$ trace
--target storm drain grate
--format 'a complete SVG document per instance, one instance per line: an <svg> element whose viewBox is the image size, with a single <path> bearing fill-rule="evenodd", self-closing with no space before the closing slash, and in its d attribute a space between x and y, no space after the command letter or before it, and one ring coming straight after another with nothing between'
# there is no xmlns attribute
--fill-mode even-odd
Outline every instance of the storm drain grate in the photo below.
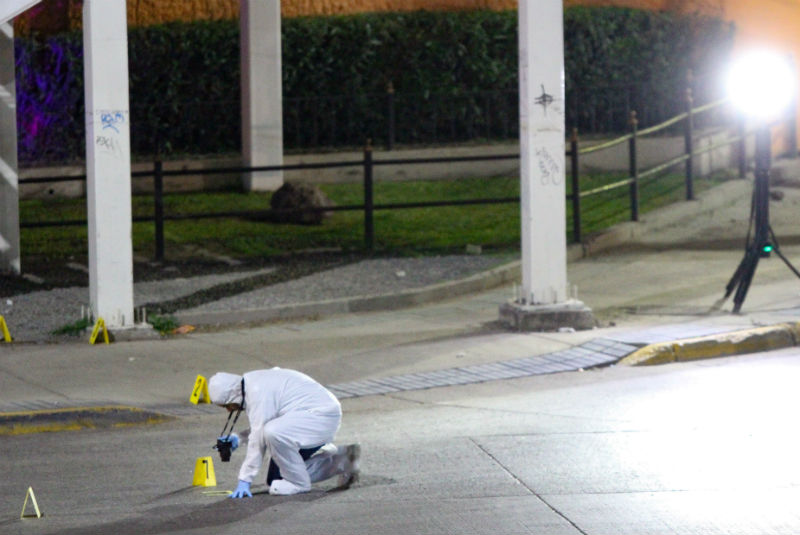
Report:
<svg viewBox="0 0 800 535"><path fill-rule="evenodd" d="M511 360L449 369L400 375L342 383L327 386L338 398L348 398L457 385L471 384L489 381L578 370L614 363L639 347L630 344L608 339L594 339L579 346L556 352Z"/></svg>

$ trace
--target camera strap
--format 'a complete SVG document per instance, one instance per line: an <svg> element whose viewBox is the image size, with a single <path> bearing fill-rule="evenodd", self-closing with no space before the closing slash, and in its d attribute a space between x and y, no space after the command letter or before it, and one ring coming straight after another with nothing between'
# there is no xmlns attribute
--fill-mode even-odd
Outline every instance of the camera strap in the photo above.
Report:
<svg viewBox="0 0 800 535"><path fill-rule="evenodd" d="M242 401L239 408L236 412L231 424L231 419L234 415L233 411L229 413L229 415L225 425L224 424L223 430L219 436L226 436L226 429L227 431L227 438L229 438L238 419L241 413L245 408L245 385L244 378L242 378L241 383L242 397ZM230 423L230 429L227 428Z"/></svg>

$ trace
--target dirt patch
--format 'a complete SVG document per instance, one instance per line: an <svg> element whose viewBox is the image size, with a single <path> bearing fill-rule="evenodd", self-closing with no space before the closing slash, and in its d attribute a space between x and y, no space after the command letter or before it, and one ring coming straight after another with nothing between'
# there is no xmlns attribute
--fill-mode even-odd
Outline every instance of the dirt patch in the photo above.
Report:
<svg viewBox="0 0 800 535"><path fill-rule="evenodd" d="M103 428L158 424L173 420L173 417L132 407L117 406L93 407L71 408L52 410L28 411L0 414L0 435L14 435L47 432L70 431Z"/></svg>

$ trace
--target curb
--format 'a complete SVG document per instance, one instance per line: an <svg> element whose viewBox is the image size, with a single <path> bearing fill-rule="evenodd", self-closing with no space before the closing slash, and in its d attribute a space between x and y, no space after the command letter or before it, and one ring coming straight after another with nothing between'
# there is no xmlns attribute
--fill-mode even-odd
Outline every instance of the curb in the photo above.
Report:
<svg viewBox="0 0 800 535"><path fill-rule="evenodd" d="M685 339L648 345L637 350L620 360L618 364L631 366L654 365L736 355L778 349L800 345L800 321L713 335Z"/></svg>
<svg viewBox="0 0 800 535"><path fill-rule="evenodd" d="M518 280L521 275L521 261L514 261L499 267L456 281L450 281L395 293L352 297L297 304L290 304L258 309L185 313L178 312L174 315L180 323L196 325L224 325L317 318L339 314L390 311L434 302L491 289Z"/></svg>

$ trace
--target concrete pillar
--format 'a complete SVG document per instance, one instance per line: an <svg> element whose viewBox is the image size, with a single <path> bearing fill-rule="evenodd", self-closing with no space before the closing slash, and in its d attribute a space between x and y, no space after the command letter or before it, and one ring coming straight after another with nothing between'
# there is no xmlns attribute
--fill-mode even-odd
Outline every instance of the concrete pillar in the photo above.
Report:
<svg viewBox="0 0 800 535"><path fill-rule="evenodd" d="M244 165L249 167L258 166L283 165L281 36L280 0L240 0L242 154ZM283 171L247 173L243 178L245 191L268 191L278 189L283 183Z"/></svg>
<svg viewBox="0 0 800 535"><path fill-rule="evenodd" d="M15 73L15 64L12 20L7 20L0 24L0 272L19 274L21 270L20 251L19 206L17 148Z"/></svg>
<svg viewBox="0 0 800 535"><path fill-rule="evenodd" d="M569 298L567 281L566 230L565 100L563 38L563 0L520 0L518 4L519 36L519 54L520 136L522 289L514 302L501 306L501 318L516 328L524 330L548 330L562 327L589 328L594 324L590 314L582 304Z"/></svg>
<svg viewBox="0 0 800 535"><path fill-rule="evenodd" d="M530 304L551 304L565 301L567 297L566 262L565 165L565 118L563 44L563 9L561 0L521 0L519 4L519 59L522 241L523 267L521 300Z"/></svg>
<svg viewBox="0 0 800 535"><path fill-rule="evenodd" d="M126 4L125 0L83 0L83 29L86 124L86 152L90 293L90 302L95 318L103 318L107 327L114 329L133 327L133 281L130 141Z"/></svg>
<svg viewBox="0 0 800 535"><path fill-rule="evenodd" d="M3 0L2 5L0 5L0 23L4 23L11 20L34 5L40 2L42 0Z"/></svg>

